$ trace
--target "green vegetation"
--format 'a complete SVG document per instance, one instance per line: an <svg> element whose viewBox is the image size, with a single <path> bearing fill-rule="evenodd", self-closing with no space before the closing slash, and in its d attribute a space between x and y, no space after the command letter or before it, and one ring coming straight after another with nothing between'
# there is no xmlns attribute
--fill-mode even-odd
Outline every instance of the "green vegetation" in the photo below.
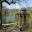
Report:
<svg viewBox="0 0 32 32"><path fill-rule="evenodd" d="M32 7L27 7L26 10L27 8L27 12L31 15L28 16L28 20L29 24L32 24Z"/></svg>
<svg viewBox="0 0 32 32"><path fill-rule="evenodd" d="M10 23L8 24L2 24L3 27L10 27L8 26L12 27L15 27L17 25L14 23Z"/></svg>

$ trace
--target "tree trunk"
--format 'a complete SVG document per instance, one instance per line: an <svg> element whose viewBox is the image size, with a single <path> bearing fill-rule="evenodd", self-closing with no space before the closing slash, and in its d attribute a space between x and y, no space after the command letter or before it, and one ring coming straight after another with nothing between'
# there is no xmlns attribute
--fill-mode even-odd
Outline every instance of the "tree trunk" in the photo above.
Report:
<svg viewBox="0 0 32 32"><path fill-rule="evenodd" d="M0 0L0 30L2 27L2 4Z"/></svg>

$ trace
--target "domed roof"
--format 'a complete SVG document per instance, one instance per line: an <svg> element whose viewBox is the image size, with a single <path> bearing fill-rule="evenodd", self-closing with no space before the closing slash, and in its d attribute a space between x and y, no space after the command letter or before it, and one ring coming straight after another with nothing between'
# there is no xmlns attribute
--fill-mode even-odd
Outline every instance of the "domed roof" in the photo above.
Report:
<svg viewBox="0 0 32 32"><path fill-rule="evenodd" d="M26 8L21 8L20 12L21 11L26 11Z"/></svg>

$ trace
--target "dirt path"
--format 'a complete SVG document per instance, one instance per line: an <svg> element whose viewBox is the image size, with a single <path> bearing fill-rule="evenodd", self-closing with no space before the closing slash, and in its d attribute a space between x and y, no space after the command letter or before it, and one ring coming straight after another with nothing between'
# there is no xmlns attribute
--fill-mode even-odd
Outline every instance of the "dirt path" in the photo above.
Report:
<svg viewBox="0 0 32 32"><path fill-rule="evenodd" d="M19 29L16 29L12 27L8 27L6 28L2 28L4 29L0 30L0 32L19 32Z"/></svg>
<svg viewBox="0 0 32 32"><path fill-rule="evenodd" d="M9 27L5 28L1 30L0 31L1 32L20 32L20 31L17 27L16 29L12 27ZM24 32L32 32L32 29L25 31L21 31Z"/></svg>

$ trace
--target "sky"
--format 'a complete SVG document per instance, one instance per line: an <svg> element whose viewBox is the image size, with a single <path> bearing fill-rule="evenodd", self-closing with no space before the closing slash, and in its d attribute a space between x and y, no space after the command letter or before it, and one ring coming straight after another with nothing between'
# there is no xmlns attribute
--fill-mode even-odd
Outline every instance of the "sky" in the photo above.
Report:
<svg viewBox="0 0 32 32"><path fill-rule="evenodd" d="M20 1L16 1L16 3L15 4L12 3L12 4L9 5L9 4L6 3L6 2L4 2L2 3L2 6L4 6L5 8L7 8L7 9L19 9L23 7L28 7L28 6L32 7L32 0L25 0L25 1L21 0ZM12 0L7 0L8 2L11 2ZM26 1L26 2L25 2ZM20 3L20 4L19 3Z"/></svg>

